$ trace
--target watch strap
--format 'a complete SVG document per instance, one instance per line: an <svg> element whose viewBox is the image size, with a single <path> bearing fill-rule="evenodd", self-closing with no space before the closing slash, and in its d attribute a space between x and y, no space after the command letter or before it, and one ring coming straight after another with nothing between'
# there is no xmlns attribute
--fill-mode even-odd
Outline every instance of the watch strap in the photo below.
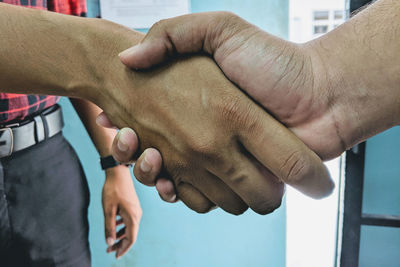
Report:
<svg viewBox="0 0 400 267"><path fill-rule="evenodd" d="M102 170L104 170L115 167L119 165L121 165L121 163L117 162L112 155L108 155L110 156L102 157L100 159L100 163Z"/></svg>

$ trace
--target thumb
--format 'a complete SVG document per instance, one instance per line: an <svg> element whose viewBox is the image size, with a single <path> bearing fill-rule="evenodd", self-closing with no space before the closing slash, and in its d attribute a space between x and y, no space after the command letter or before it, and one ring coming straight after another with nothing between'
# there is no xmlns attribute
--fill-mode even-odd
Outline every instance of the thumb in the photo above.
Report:
<svg viewBox="0 0 400 267"><path fill-rule="evenodd" d="M130 68L141 69L148 68L154 65L161 63L170 57L180 54L203 52L213 55L221 44L236 32L236 20L238 17L228 12L208 12L206 13L201 13L186 15L160 21L153 25L141 43L126 50L120 53L120 58L122 62Z"/></svg>
<svg viewBox="0 0 400 267"><path fill-rule="evenodd" d="M103 127L107 128L111 128L116 129L116 128L104 112L101 112L96 119L96 124Z"/></svg>
<svg viewBox="0 0 400 267"><path fill-rule="evenodd" d="M292 186L304 194L316 199L323 198L331 194L334 188L334 184L327 169L323 164L320 158L312 151L288 129L283 125L279 123L272 117L261 109L255 116L259 123L256 127L252 127L251 130L243 128L239 138L241 142L246 148L257 160L271 171L274 175L287 184Z"/></svg>
<svg viewBox="0 0 400 267"><path fill-rule="evenodd" d="M139 144L138 138L135 132L130 128L122 128L118 133L114 139L112 146L112 154L115 159L119 162L124 163L128 163L134 160L135 153L137 152Z"/></svg>

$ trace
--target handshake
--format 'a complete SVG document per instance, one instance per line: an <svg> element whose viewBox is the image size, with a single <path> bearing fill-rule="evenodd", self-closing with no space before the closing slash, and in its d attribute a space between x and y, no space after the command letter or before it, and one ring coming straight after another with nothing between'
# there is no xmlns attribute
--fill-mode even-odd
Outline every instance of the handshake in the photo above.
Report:
<svg viewBox="0 0 400 267"><path fill-rule="evenodd" d="M352 146L400 123L400 34L400 0L379 0L336 29L321 37L304 44L294 44L268 34L231 13L221 12L192 14L162 21L154 25L146 36L140 33L105 20L82 18L35 10L0 3L1 38L0 45L0 85L9 93L60 95L89 100L103 110L96 122L102 126L121 128L112 146L113 156L120 162L136 161L134 171L136 178L145 184L156 187L162 199L169 202L180 200L196 212L205 213L217 206L232 214L241 214L249 208L260 214L267 214L280 207L286 183L312 198L321 198L331 194L334 185L322 161L336 157ZM125 253L136 239L141 210L134 192L128 169L122 167L124 174L109 170L103 190L103 201L108 251L117 251L117 257ZM91 119L99 111L77 101L85 115L86 125L96 134L92 138L103 153L108 155L111 140L104 129L98 128ZM115 227L120 222L125 225L117 235ZM117 213L123 220L116 221Z"/></svg>
<svg viewBox="0 0 400 267"><path fill-rule="evenodd" d="M384 43L385 38L374 38L368 47L363 45L373 32L365 21L372 19L384 5L379 2L329 34L305 44L294 44L270 35L232 14L224 12L193 14L162 21L154 25L140 43L129 38L137 33L120 28L112 42L120 51L127 49L112 60L112 71L103 76L104 89L91 99L105 111L97 119L102 126L123 128L114 141L113 156L122 163L137 159L134 169L135 177L146 185L155 185L160 195L165 201L174 202L179 199L196 212L205 213L217 206L232 214L241 214L249 208L260 214L267 214L279 207L287 184L314 198L321 198L331 194L334 185L322 161L336 157L352 146L379 132L398 124L398 68L387 55L398 57L398 48ZM394 51L386 54L371 53L370 47L382 47L373 51ZM361 75L361 70L373 75ZM354 24L358 25L356 35Z"/></svg>
<svg viewBox="0 0 400 267"><path fill-rule="evenodd" d="M400 82L398 36L389 30L397 26L390 19L400 7L397 0L380 0L327 35L304 44L294 44L271 35L230 13L222 12L191 14L156 23L143 39L143 34L105 20L80 18L47 12L39 12L1 4L0 13L12 20L10 24L21 25L16 31L24 31L23 25L32 25L43 40L38 43L36 34L22 34L10 39L3 38L1 60L7 63L0 66L0 84L14 93L52 94L87 99L104 110L97 120L100 125L122 129L114 140L113 157L122 162L137 160L134 170L135 176L146 185L155 185L163 199L170 202L180 199L193 210L204 213L217 206L230 213L240 214L250 207L257 213L266 214L279 207L287 184L314 198L321 198L329 195L334 186L322 161L339 156L345 150L373 135L399 124ZM4 27L3 36L14 36L13 27ZM30 49L26 50L20 43L30 43ZM388 14L383 20L380 14ZM45 55L35 51L46 51Z"/></svg>
<svg viewBox="0 0 400 267"><path fill-rule="evenodd" d="M106 111L98 119L99 124L107 127L116 126L122 129L113 144L114 157L120 162L129 162L142 152L134 168L135 178L147 185L155 185L164 201L174 202L179 198L190 208L202 214L217 206L232 214L241 214L249 208L260 214L267 214L279 207L287 184L314 198L321 198L330 194L334 186L326 169L321 161L338 156L351 145L347 135L346 121L339 121L342 109L335 103L339 96L327 86L332 85L315 44L296 45L270 35L230 13L220 12L184 16L156 23L139 44L121 53L120 58L127 68L116 58L115 69L120 76L107 85L108 96L92 100ZM125 44L132 33L127 30L120 38ZM111 78L114 74L104 76Z"/></svg>

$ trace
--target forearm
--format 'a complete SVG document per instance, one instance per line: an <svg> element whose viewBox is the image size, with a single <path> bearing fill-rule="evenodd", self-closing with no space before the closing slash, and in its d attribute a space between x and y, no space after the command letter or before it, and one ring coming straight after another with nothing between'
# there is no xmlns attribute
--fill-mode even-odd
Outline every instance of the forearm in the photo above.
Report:
<svg viewBox="0 0 400 267"><path fill-rule="evenodd" d="M102 111L99 107L92 103L86 100L82 99L77 99L71 98L70 100L75 109L78 114L98 152L101 157L111 155L111 148L113 140L116 134L116 130L102 127L96 124L96 118Z"/></svg>
<svg viewBox="0 0 400 267"><path fill-rule="evenodd" d="M351 146L377 133L399 124L400 118L400 1L394 0L381 0L365 10L343 25L325 36L310 43L313 49L318 52L314 58L314 66L320 66L315 75L316 83L327 87L331 102L334 117L336 117L338 131L342 134L347 147ZM317 74L319 73L327 73L326 77Z"/></svg>
<svg viewBox="0 0 400 267"><path fill-rule="evenodd" d="M29 9L0 3L0 87L3 92L20 93L50 94L79 97L90 99L96 98L104 85L110 71L108 67L120 51L136 43L141 39L142 35L110 22L94 19L88 19ZM126 38L121 38L122 34Z"/></svg>

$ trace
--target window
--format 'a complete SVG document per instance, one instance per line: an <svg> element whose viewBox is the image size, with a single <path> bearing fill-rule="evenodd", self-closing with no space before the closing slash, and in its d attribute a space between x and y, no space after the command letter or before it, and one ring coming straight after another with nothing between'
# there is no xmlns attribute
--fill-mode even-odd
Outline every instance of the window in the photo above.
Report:
<svg viewBox="0 0 400 267"><path fill-rule="evenodd" d="M328 20L329 18L329 11L314 11L314 20Z"/></svg>
<svg viewBox="0 0 400 267"><path fill-rule="evenodd" d="M334 13L334 18L335 20L342 19L343 19L343 11L341 10L335 10Z"/></svg>
<svg viewBox="0 0 400 267"><path fill-rule="evenodd" d="M317 25L315 26L314 27L314 34L323 34L327 32L328 30L328 25Z"/></svg>
<svg viewBox="0 0 400 267"><path fill-rule="evenodd" d="M334 8L336 9L328 10L313 10L312 14L313 18L312 23L312 28L309 29L313 32L312 33L314 38L315 38L330 31L334 29L344 22L345 18L345 11L342 9Z"/></svg>

